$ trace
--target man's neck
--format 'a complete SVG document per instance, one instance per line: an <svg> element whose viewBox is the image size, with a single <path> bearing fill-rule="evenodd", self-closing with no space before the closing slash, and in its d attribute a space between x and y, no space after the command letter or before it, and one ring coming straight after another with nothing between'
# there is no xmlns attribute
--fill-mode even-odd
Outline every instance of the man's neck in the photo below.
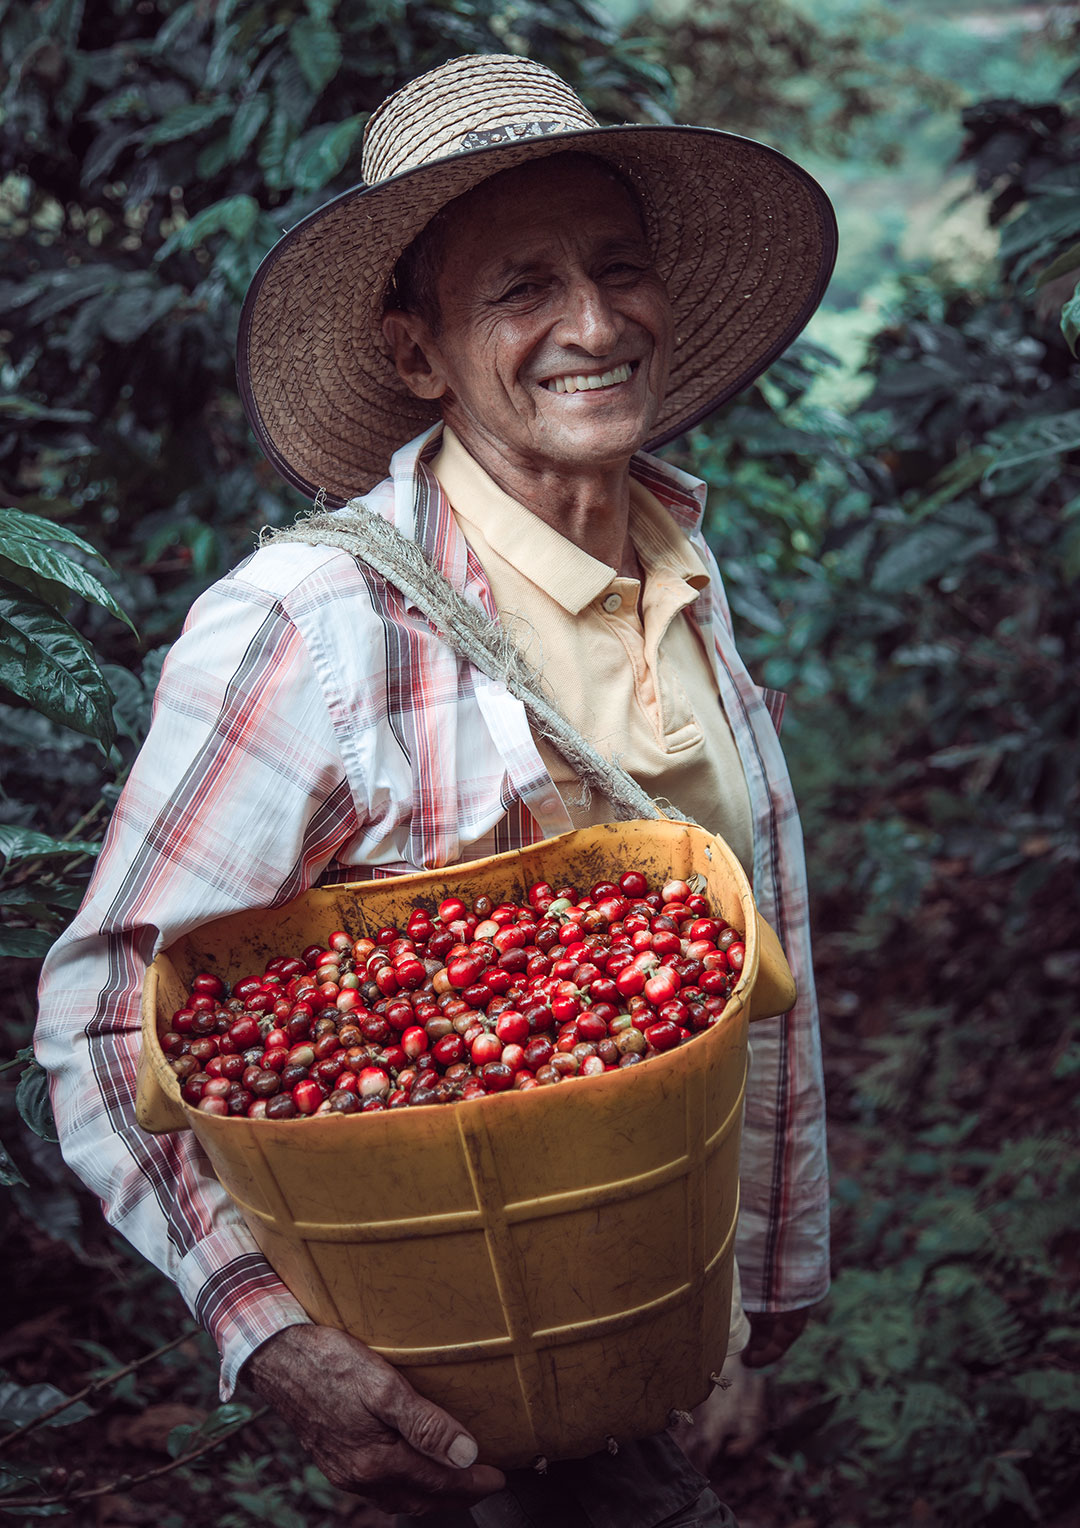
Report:
<svg viewBox="0 0 1080 1528"><path fill-rule="evenodd" d="M641 569L629 535L630 483L629 463L587 469L521 466L486 448L483 440L461 443L502 491L598 561L613 567L621 577L641 578Z"/></svg>

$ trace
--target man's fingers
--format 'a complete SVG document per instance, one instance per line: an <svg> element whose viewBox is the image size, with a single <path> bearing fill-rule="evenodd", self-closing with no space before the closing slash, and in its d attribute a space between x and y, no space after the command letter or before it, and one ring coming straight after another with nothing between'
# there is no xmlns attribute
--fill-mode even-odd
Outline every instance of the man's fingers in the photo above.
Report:
<svg viewBox="0 0 1080 1528"><path fill-rule="evenodd" d="M502 1488L506 1482L501 1473L489 1466L478 1466L462 1469L444 1465L419 1453L397 1435L388 1431L376 1442L367 1442L355 1451L339 1446L325 1456L317 1445L311 1450L316 1463L339 1489L356 1492L387 1511L407 1512L420 1510L415 1501L429 1511L434 1505L473 1501Z"/></svg>
<svg viewBox="0 0 1080 1528"><path fill-rule="evenodd" d="M415 1493L431 1504L461 1500L471 1501L500 1490L505 1486L505 1477L494 1467L482 1465L463 1467L447 1466L420 1453L400 1439L387 1449L379 1470L379 1479L396 1500L408 1493ZM411 1510L396 1505L398 1511Z"/></svg>
<svg viewBox="0 0 1080 1528"><path fill-rule="evenodd" d="M375 1383L369 1390L369 1404L374 1413L396 1430L417 1453L455 1470L467 1470L477 1459L478 1447L471 1435L443 1409L417 1394L395 1369L388 1365L383 1365Z"/></svg>

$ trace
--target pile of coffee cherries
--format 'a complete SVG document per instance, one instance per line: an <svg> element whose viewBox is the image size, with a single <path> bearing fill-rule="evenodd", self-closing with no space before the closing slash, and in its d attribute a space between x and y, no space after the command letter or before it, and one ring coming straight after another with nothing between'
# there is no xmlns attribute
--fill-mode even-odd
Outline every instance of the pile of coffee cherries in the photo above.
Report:
<svg viewBox="0 0 1080 1528"><path fill-rule="evenodd" d="M403 930L387 926L368 939L334 931L324 945L270 959L263 974L246 976L229 987L219 974L199 974L161 1041L188 1103L209 1114L281 1119L459 1102L509 1090L527 1090L640 1064L689 1040L716 1022L741 972L745 953L742 936L711 910L698 885L674 878L655 891L640 872L629 871L580 895L574 886L530 885L526 904L446 897L435 912L417 904Z"/></svg>

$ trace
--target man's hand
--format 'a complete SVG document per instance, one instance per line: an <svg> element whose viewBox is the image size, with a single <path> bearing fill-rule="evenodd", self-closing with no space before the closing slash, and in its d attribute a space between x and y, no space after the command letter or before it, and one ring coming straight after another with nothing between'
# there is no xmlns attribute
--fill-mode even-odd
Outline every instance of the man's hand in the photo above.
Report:
<svg viewBox="0 0 1080 1528"><path fill-rule="evenodd" d="M750 1341L742 1356L746 1367L753 1369L764 1367L779 1360L801 1334L807 1323L810 1307L804 1307L784 1312L772 1314L748 1312L751 1328Z"/></svg>
<svg viewBox="0 0 1080 1528"><path fill-rule="evenodd" d="M498 1469L476 1464L477 1444L444 1410L419 1396L397 1370L357 1339L334 1329L316 1325L297 1325L278 1332L253 1354L243 1370L259 1394L281 1414L332 1484L356 1493L386 1511L417 1514L456 1504L465 1505L501 1489L506 1482Z"/></svg>
<svg viewBox="0 0 1080 1528"><path fill-rule="evenodd" d="M743 1366L743 1353L728 1356L722 1370L722 1379L730 1383L715 1386L710 1395L694 1410L692 1423L680 1423L671 1429L672 1436L694 1467L708 1478L716 1465L725 1458L742 1459L765 1437L768 1427L765 1377Z"/></svg>

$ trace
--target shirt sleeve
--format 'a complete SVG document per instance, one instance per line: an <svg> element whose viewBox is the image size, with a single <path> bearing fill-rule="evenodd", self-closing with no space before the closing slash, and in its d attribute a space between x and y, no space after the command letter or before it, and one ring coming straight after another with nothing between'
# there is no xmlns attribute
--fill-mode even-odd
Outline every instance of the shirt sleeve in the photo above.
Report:
<svg viewBox="0 0 1080 1528"><path fill-rule="evenodd" d="M267 1263L190 1131L151 1137L136 1126L134 1113L142 980L153 955L199 924L237 911L279 905L311 885L340 846L358 829L356 809L319 682L300 633L273 595L233 575L202 596L165 664L149 734L118 802L86 900L44 965L35 1047L49 1075L52 1101L65 1160L100 1198L108 1221L177 1284L188 1306L214 1337L222 1356L221 1394L228 1399L245 1358L278 1329L309 1319Z"/></svg>

